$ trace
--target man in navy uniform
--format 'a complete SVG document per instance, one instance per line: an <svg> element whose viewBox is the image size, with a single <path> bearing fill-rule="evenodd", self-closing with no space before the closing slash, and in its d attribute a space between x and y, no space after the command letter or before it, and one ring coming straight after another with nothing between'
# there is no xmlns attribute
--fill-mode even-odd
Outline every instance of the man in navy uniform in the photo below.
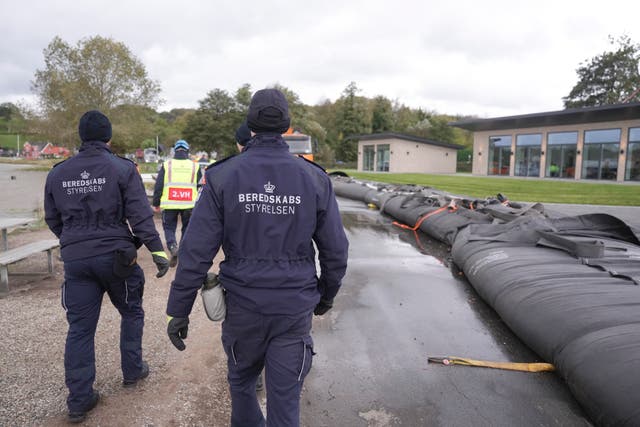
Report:
<svg viewBox="0 0 640 427"><path fill-rule="evenodd" d="M47 176L44 198L45 220L51 230L60 240L65 277L62 289L62 302L69 326L64 355L65 381L69 391L67 401L69 422L82 422L99 401L99 393L92 388L95 378L95 358L94 339L102 301L105 291L121 315L120 345L123 385L128 388L147 376L150 368L142 358L142 339L144 319L142 300L145 280L143 272L137 263L137 247L143 244L150 250L158 270L157 277L162 277L169 270L169 263L153 221L153 213L149 205L143 183L134 163L111 152L109 146L112 133L109 119L97 110L84 113L79 123L79 133L82 143L78 154L54 166Z"/></svg>
<svg viewBox="0 0 640 427"><path fill-rule="evenodd" d="M227 312L222 327L222 342L228 358L228 379L232 401L231 426L264 426L265 421L257 400L255 388L257 378L264 367L267 399L267 426L299 426L299 401L304 379L311 367L313 344L310 334L312 314L322 315L331 308L346 270L348 245L331 182L325 171L313 163L290 154L281 134L287 130L290 122L287 103L283 94L275 89L265 89L254 93L246 120L254 136L239 154L210 166L205 173L206 183L201 192L180 250L180 261L170 292L167 309L169 338L179 350L184 350L190 314L196 295L219 248L223 248L225 259L220 265L219 278L226 291ZM314 241L319 253L320 278L316 274Z"/></svg>

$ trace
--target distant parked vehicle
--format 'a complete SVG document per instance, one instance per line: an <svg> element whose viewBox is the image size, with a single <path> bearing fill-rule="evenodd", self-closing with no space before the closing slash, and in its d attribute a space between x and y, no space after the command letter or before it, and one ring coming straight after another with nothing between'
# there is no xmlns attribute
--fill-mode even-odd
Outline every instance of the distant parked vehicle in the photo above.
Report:
<svg viewBox="0 0 640 427"><path fill-rule="evenodd" d="M286 133L282 134L283 138L289 147L289 152L293 154L303 156L309 160L313 161L314 157L314 145L310 136L302 133L298 131L294 131L293 128L289 128Z"/></svg>
<svg viewBox="0 0 640 427"><path fill-rule="evenodd" d="M154 148L145 148L144 151L144 161L147 163L157 163L158 161L158 154L156 149Z"/></svg>
<svg viewBox="0 0 640 427"><path fill-rule="evenodd" d="M140 148L136 149L134 157L137 162L140 163L144 161L144 150Z"/></svg>

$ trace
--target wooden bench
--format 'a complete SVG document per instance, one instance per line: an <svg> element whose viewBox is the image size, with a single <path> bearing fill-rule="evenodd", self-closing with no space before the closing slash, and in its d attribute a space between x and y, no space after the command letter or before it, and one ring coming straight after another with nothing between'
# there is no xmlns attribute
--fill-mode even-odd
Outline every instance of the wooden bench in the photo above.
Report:
<svg viewBox="0 0 640 427"><path fill-rule="evenodd" d="M42 240L23 245L6 251L0 252L0 295L8 293L9 289L8 284L8 266L14 263L27 258L32 255L46 251L48 259L48 272L44 272L40 273L36 272L22 273L13 273L16 274L51 274L53 270L52 250L59 247L59 243L58 239L51 239L47 240Z"/></svg>

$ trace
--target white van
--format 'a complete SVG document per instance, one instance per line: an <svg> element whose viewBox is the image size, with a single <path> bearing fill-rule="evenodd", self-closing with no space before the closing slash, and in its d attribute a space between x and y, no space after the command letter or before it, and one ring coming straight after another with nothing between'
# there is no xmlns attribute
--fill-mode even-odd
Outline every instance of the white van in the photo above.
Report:
<svg viewBox="0 0 640 427"><path fill-rule="evenodd" d="M147 163L151 163L156 162L157 164L158 158L158 154L156 149L154 148L145 148L144 151L144 161Z"/></svg>

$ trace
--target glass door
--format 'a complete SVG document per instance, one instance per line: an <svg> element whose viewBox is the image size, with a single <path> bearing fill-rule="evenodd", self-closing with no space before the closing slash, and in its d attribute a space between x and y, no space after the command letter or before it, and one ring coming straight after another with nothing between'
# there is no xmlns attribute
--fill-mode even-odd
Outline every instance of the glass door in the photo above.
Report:
<svg viewBox="0 0 640 427"><path fill-rule="evenodd" d="M627 151L627 157L626 174L625 179L632 181L640 181L640 142L635 142L633 143L629 143Z"/></svg>
<svg viewBox="0 0 640 427"><path fill-rule="evenodd" d="M387 143L382 145L377 145L377 162L376 171L387 172L389 171L390 153L390 147Z"/></svg>
<svg viewBox="0 0 640 427"><path fill-rule="evenodd" d="M547 134L547 149L545 177L570 178L575 178L575 164L578 132L555 132Z"/></svg>
<svg viewBox="0 0 640 427"><path fill-rule="evenodd" d="M374 164L375 150L373 145L364 145L363 148L363 171L374 171Z"/></svg>
<svg viewBox="0 0 640 427"><path fill-rule="evenodd" d="M603 130L595 130L585 131L584 151L582 169L582 179L590 179L616 180L617 174L618 155L621 129L605 129Z"/></svg>
<svg viewBox="0 0 640 427"><path fill-rule="evenodd" d="M625 174L625 179L631 181L640 181L640 128L629 128L629 133L626 163Z"/></svg>
<svg viewBox="0 0 640 427"><path fill-rule="evenodd" d="M511 145L512 136L498 136L489 138L489 175L509 175L510 171Z"/></svg>
<svg viewBox="0 0 640 427"><path fill-rule="evenodd" d="M516 153L515 176L540 176L540 160L541 152L542 134L522 134L516 136Z"/></svg>

